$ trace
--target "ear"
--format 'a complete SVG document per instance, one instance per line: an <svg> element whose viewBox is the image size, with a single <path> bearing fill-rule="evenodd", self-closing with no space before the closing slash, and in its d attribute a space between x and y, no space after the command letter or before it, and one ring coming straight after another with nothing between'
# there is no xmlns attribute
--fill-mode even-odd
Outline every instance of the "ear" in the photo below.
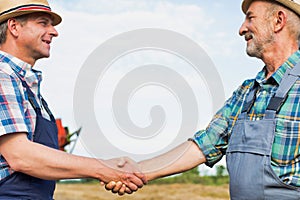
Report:
<svg viewBox="0 0 300 200"><path fill-rule="evenodd" d="M274 18L275 16L274 32L277 33L281 31L286 24L287 19L287 15L286 12L285 12L281 10L280 10L275 14Z"/></svg>
<svg viewBox="0 0 300 200"><path fill-rule="evenodd" d="M20 22L19 22L13 18L9 19L8 19L7 23L8 29L8 31L12 36L17 37L19 36L19 30L21 25Z"/></svg>

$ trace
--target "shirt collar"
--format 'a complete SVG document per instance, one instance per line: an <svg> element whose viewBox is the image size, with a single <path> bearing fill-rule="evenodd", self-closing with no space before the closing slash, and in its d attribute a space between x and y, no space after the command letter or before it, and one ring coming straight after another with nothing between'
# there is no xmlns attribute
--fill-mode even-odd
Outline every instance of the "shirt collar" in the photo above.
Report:
<svg viewBox="0 0 300 200"><path fill-rule="evenodd" d="M285 63L278 68L272 75L269 79L266 79L266 67L263 68L257 75L255 79L259 84L261 84L269 82L269 81L274 82L274 81L278 84L280 83L287 69L291 69L292 68L299 62L300 62L300 51L298 50L290 56Z"/></svg>
<svg viewBox="0 0 300 200"><path fill-rule="evenodd" d="M0 50L0 62L6 62L11 68L21 79L26 81L30 88L33 84L38 84L42 79L42 74L40 71L34 70L33 70L31 65L21 60L20 59L9 54Z"/></svg>

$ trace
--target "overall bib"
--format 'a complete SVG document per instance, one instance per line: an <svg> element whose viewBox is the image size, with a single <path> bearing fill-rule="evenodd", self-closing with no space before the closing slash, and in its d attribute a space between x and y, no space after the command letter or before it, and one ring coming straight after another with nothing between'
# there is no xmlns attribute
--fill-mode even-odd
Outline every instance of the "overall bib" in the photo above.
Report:
<svg viewBox="0 0 300 200"><path fill-rule="evenodd" d="M53 195L55 188L55 181L44 180L27 175L19 172L15 172L10 176L3 180L0 184L0 200L53 200ZM36 124L33 139L33 141L47 146L53 148L58 149L57 127L55 121L55 119L52 114L48 107L46 102L42 99L43 106L49 115L51 120L52 121L43 118L39 104L37 103L33 93L28 86L25 81L22 81L23 86L27 89L28 98L36 113ZM38 170L43 170L42 168Z"/></svg>
<svg viewBox="0 0 300 200"><path fill-rule="evenodd" d="M232 200L300 200L300 188L283 183L273 170L271 166L271 160L272 146L274 139L276 122L275 117L281 106L285 101L287 93L298 78L300 74L300 65L299 63L291 70L287 70L275 94L271 99L265 113L265 117L263 119L255 121L251 121L247 119L247 113L249 112L255 101L255 95L259 85L256 82L248 95L245 104L233 129L226 154L227 166L230 177L230 195Z"/></svg>

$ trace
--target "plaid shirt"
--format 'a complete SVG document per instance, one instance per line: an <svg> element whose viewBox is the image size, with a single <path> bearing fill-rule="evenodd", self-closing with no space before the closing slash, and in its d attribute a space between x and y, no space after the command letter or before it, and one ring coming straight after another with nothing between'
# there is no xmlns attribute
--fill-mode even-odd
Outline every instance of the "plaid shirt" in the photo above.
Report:
<svg viewBox="0 0 300 200"><path fill-rule="evenodd" d="M256 79L247 80L241 85L225 103L225 104L216 114L206 129L198 132L194 136L193 140L197 143L206 156L208 166L212 166L221 159L226 152L228 146L228 142L234 125L237 120L242 108L246 96L252 86L256 80L260 85L259 91L257 91L255 103L250 111L248 116L249 120L259 120L263 118L265 113L266 108L269 103L271 97L276 91L287 68L293 68L300 60L300 51L296 51L270 78L266 79L265 74L265 68L257 74ZM271 162L273 170L285 183L296 186L300 186L300 164L299 160L300 152L299 146L300 142L300 79L298 79L289 92L286 100L276 117L276 124L275 137L272 149Z"/></svg>
<svg viewBox="0 0 300 200"><path fill-rule="evenodd" d="M0 136L7 134L18 132L26 132L29 140L32 140L32 136L34 132L35 128L36 114L29 101L27 96L26 89L22 85L20 78L25 81L31 89L36 95L37 102L40 103L38 96L40 97L40 92L41 72L32 70L32 66L4 52L0 51ZM8 176L13 172L2 155L0 153L0 180L1 180ZM42 112L44 117L49 118L45 112Z"/></svg>

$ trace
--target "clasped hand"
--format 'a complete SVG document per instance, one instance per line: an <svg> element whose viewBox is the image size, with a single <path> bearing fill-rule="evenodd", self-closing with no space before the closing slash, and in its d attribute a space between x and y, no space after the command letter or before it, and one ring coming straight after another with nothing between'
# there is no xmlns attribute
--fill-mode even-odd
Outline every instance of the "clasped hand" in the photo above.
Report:
<svg viewBox="0 0 300 200"><path fill-rule="evenodd" d="M130 194L138 190L138 189L143 187L143 185L147 184L146 176L142 173L139 166L136 162L131 159L127 157L124 157L120 158L116 158L108 160L102 161L103 163L111 169L106 175L105 177L101 178L101 185L105 185L105 189L112 192L113 193L117 193L120 195L124 195L125 193Z"/></svg>

